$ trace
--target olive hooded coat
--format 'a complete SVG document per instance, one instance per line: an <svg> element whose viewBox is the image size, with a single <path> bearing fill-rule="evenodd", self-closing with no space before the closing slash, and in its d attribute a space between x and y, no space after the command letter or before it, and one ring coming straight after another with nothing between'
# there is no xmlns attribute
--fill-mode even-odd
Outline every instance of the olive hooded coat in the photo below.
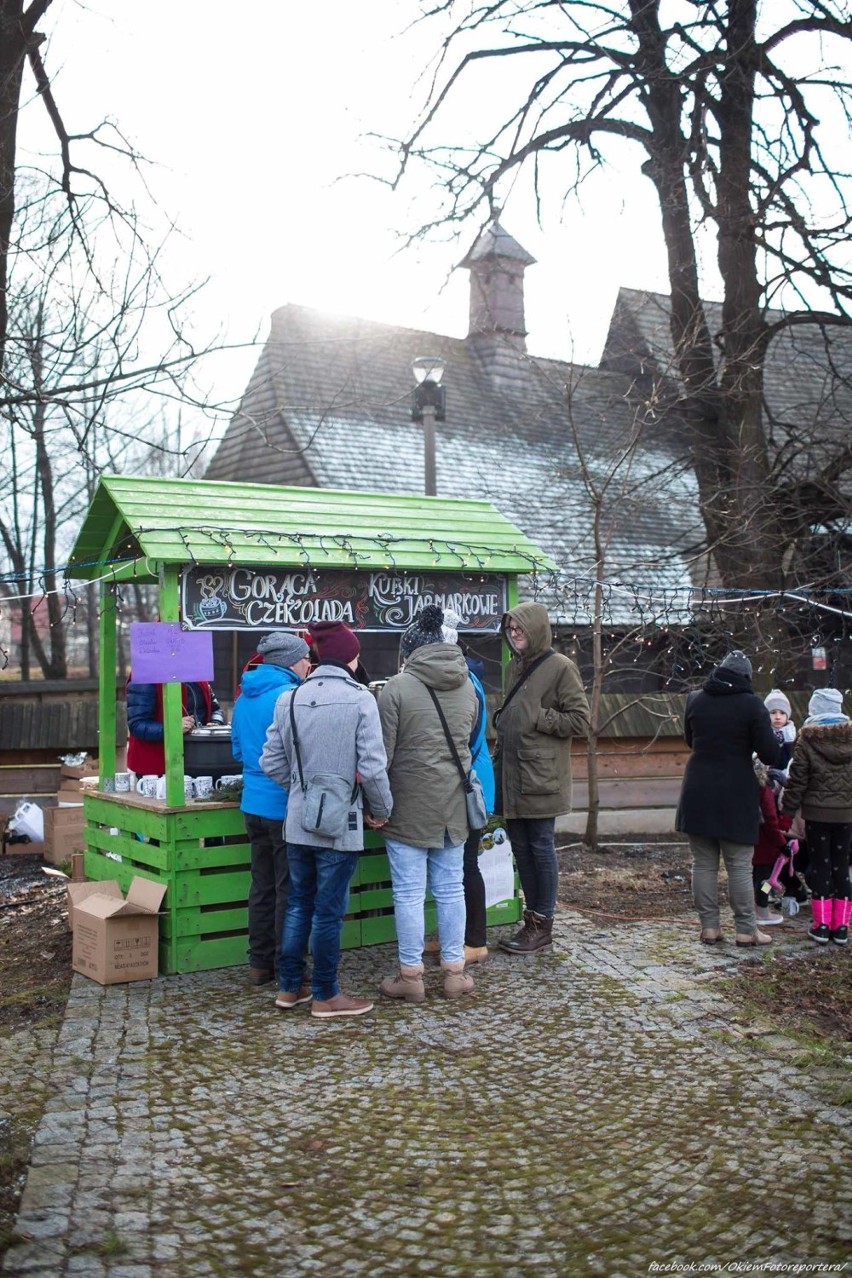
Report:
<svg viewBox="0 0 852 1278"><path fill-rule="evenodd" d="M478 702L463 654L457 644L429 643L417 648L406 661L404 671L390 679L380 694L379 709L393 800L393 810L389 823L381 829L384 837L420 848L443 848L446 832L455 846L464 844L469 834L465 793L440 720L428 689L435 690L465 773L472 767L469 741L478 715Z"/></svg>
<svg viewBox="0 0 852 1278"><path fill-rule="evenodd" d="M498 742L494 770L502 782L503 815L507 818L551 818L570 811L572 798L571 739L589 735L589 706L577 666L569 658L551 650L552 632L546 609L539 603L521 603L503 616L501 630L511 648L506 628L511 618L524 632L528 640L527 648L513 656L504 678L504 707L496 717ZM530 665L550 650L550 654L529 676L507 705L505 701Z"/></svg>

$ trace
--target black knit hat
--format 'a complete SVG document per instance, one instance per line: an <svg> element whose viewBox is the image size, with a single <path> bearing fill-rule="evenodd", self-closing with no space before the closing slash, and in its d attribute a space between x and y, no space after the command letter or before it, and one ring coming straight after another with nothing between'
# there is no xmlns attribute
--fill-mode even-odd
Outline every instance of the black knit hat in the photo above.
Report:
<svg viewBox="0 0 852 1278"><path fill-rule="evenodd" d="M418 615L415 621L404 631L400 641L400 659L404 661L418 648L428 644L445 642L442 631L444 617L443 610L435 605L426 605Z"/></svg>

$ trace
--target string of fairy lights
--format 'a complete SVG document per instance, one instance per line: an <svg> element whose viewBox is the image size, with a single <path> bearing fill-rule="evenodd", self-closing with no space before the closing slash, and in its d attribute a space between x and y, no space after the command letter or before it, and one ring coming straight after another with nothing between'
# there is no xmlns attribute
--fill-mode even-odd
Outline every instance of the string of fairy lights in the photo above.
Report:
<svg viewBox="0 0 852 1278"><path fill-rule="evenodd" d="M217 566L252 566L251 547L259 549L257 570L275 565L414 573L429 571L429 564L467 579L495 570L494 563L512 561L521 576L521 596L545 603L561 645L580 651L596 623L603 632L604 662L612 665L657 662L667 686L675 686L713 663L740 636L765 634L770 652L772 633L795 634L800 648L830 652L852 633L852 589L821 590L811 585L782 590L732 589L655 578L653 565L642 565L641 580L615 574L602 578L564 566L551 567L526 545L491 545L436 536L324 533L213 526L174 527L138 526L112 557L83 560L21 572L0 573L0 614L28 604L33 614L45 605L50 594L62 598L62 611L52 624L74 626L87 587L104 582L113 583L118 611L131 616L134 603L126 598L123 574L130 564L142 562L141 578L153 579L139 542L178 536L186 566L205 564L214 549ZM10 651L0 642L0 664L8 666ZM93 579L74 581L87 571L97 570Z"/></svg>

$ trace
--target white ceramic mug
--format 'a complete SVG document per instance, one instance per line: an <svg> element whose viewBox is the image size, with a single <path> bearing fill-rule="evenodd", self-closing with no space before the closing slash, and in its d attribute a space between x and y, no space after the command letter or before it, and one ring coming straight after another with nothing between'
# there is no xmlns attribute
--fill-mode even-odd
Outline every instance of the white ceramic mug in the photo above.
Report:
<svg viewBox="0 0 852 1278"><path fill-rule="evenodd" d="M129 793L131 789L131 776L130 772L115 772L115 791L118 793Z"/></svg>
<svg viewBox="0 0 852 1278"><path fill-rule="evenodd" d="M137 781L137 791L147 797L157 797L157 791L158 777L154 774L148 774L140 777Z"/></svg>
<svg viewBox="0 0 852 1278"><path fill-rule="evenodd" d="M194 778L194 789L195 797L199 799L204 799L209 798L213 791L213 777L207 775Z"/></svg>
<svg viewBox="0 0 852 1278"><path fill-rule="evenodd" d="M215 788L218 789L235 785L242 781L242 775L224 775L217 780L215 784Z"/></svg>

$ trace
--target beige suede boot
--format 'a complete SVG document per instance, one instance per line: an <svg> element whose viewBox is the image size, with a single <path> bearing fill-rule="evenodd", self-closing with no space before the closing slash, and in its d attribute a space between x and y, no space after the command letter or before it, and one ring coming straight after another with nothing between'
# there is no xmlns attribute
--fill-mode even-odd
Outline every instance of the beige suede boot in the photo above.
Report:
<svg viewBox="0 0 852 1278"><path fill-rule="evenodd" d="M464 960L451 963L442 960L441 967L445 973L443 990L444 998L454 999L473 992L474 986L473 979L464 973Z"/></svg>
<svg viewBox="0 0 852 1278"><path fill-rule="evenodd" d="M424 1001L426 996L424 983L422 977L423 965L411 966L400 964L399 976L386 978L380 983L379 990L380 994L386 997L403 1000L407 1002L420 1003Z"/></svg>

